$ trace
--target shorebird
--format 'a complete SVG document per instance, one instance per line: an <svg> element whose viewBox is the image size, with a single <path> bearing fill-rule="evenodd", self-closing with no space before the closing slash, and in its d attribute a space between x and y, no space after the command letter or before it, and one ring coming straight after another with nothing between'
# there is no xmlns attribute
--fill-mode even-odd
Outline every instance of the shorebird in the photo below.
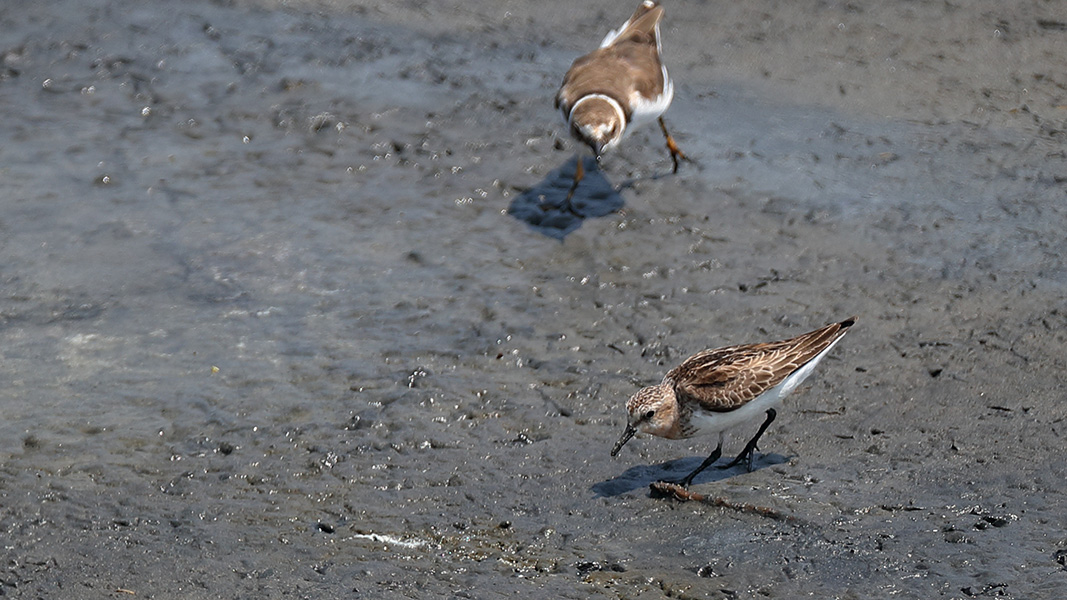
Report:
<svg viewBox="0 0 1067 600"><path fill-rule="evenodd" d="M765 419L755 435L733 461L721 468L731 468L745 460L752 469L752 456L758 441L777 414L775 407L810 375L813 370L855 322L856 317L851 318L790 339L774 342L732 346L702 351L667 373L660 384L642 388L627 401L628 421L625 430L611 451L613 458L638 431L670 439L689 438L699 434L718 434L718 445L701 465L676 483L684 488L701 472L720 458L725 430L765 414Z"/></svg>
<svg viewBox="0 0 1067 600"><path fill-rule="evenodd" d="M666 68L662 63L659 25L665 10L652 0L644 0L629 19L619 28L608 33L598 49L575 60L565 76L555 101L556 108L560 110L572 136L591 151L598 161L603 153L612 149L636 126L657 120L666 140L676 174L680 160L690 160L678 147L666 127L662 115L672 102L674 88ZM566 197L566 209L575 212L569 203L584 175L583 158L579 152L573 183Z"/></svg>

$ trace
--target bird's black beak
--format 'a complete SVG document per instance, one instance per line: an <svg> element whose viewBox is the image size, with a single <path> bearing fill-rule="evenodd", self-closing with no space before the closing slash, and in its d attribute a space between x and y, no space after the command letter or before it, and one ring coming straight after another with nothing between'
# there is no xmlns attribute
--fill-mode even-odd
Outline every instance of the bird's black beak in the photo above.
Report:
<svg viewBox="0 0 1067 600"><path fill-rule="evenodd" d="M611 456L614 457L618 454L623 446L634 436L638 429L633 424L628 424L622 435L614 446L611 452Z"/></svg>
<svg viewBox="0 0 1067 600"><path fill-rule="evenodd" d="M597 141L589 140L587 143L593 154L595 158L598 163L600 162L603 150L605 144L601 142Z"/></svg>

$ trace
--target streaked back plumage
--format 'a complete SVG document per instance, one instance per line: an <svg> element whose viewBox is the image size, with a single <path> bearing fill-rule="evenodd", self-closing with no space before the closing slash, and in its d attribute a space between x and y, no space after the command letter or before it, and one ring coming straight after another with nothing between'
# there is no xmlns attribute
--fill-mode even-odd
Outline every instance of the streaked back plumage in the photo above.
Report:
<svg viewBox="0 0 1067 600"><path fill-rule="evenodd" d="M692 356L666 375L663 383L673 387L680 403L694 402L705 410L724 412L732 410L780 384L789 376L826 351L844 335L856 319L851 318L790 339L775 342L740 345L703 351Z"/></svg>

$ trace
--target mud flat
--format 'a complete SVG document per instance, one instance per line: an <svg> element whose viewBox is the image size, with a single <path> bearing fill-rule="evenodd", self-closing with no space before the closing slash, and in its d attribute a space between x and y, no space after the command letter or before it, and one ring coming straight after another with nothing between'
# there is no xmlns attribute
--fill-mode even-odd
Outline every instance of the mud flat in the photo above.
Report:
<svg viewBox="0 0 1067 600"><path fill-rule="evenodd" d="M658 130L649 127L604 161L593 199L608 209L584 220L527 211L529 190L552 190L573 160L550 100L567 65L633 10L629 3L407 2L60 2L9 1L0 10L0 177L0 404L0 595L14 597L242 598L246 597L873 598L1061 598L1067 583L1064 363L1067 352L1064 144L1067 98L1062 52L1067 26L1053 3L679 3L668 4L664 47L678 92L667 118L684 150L700 162L672 176ZM855 313L861 320L768 429L756 471L707 472L692 487L704 503L649 498L649 482L689 471L713 442L634 439L614 461L607 455L624 422L624 399L691 353L705 347L786 337ZM726 455L740 450L748 431L727 438Z"/></svg>

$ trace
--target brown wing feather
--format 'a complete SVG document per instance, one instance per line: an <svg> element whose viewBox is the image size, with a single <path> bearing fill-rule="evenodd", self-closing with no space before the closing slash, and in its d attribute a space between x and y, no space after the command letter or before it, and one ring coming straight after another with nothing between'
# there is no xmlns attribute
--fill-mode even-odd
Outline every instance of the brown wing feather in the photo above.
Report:
<svg viewBox="0 0 1067 600"><path fill-rule="evenodd" d="M650 6L643 2L635 11L624 28L619 33L612 42L613 46L622 42L635 41L641 43L651 43L655 46L656 27L664 16L664 9L657 5Z"/></svg>
<svg viewBox="0 0 1067 600"><path fill-rule="evenodd" d="M845 333L856 319L852 318L790 339L776 342L741 345L703 351L689 358L664 377L675 383L675 391L681 403L694 402L711 411L730 411L754 399L783 380L816 356Z"/></svg>
<svg viewBox="0 0 1067 600"><path fill-rule="evenodd" d="M655 46L627 43L603 48L576 60L566 75L556 99L556 107L563 111L565 118L569 116L571 108L581 97L591 94L604 94L616 100L625 109L627 121L632 118L629 109L629 95L631 90L635 90L648 98L658 97L665 85ZM648 68L650 64L655 68Z"/></svg>
<svg viewBox="0 0 1067 600"><path fill-rule="evenodd" d="M656 26L664 14L661 6L650 8L642 4L631 18L630 23L609 46L598 49L575 60L566 74L556 98L556 107L563 111L565 118L569 116L571 108L581 97L591 94L602 94L612 97L626 109L629 104L629 92L634 88L644 96L650 98L656 97L663 91L664 84L656 37ZM627 110L626 118L630 121L631 115Z"/></svg>

